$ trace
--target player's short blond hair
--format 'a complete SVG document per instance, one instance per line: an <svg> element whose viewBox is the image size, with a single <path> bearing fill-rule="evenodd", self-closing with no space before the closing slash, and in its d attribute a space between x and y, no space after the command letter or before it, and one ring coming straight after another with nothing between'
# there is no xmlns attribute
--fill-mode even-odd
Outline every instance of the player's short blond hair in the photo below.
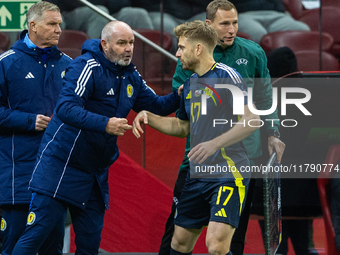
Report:
<svg viewBox="0 0 340 255"><path fill-rule="evenodd" d="M218 40L218 36L216 31L210 26L205 23L205 22L198 20L191 22L187 22L177 26L174 30L175 34L178 38L182 36L187 38L192 41L197 41L205 43L210 49L214 49L216 45Z"/></svg>

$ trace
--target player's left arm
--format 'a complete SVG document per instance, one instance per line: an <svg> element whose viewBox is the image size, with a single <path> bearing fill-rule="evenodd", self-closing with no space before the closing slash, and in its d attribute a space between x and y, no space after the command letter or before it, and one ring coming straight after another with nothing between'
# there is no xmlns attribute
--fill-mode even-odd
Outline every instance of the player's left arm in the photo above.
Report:
<svg viewBox="0 0 340 255"><path fill-rule="evenodd" d="M237 124L225 133L209 141L201 143L192 148L188 155L189 161L193 161L195 163L202 163L210 156L220 149L231 145L241 141L244 139L260 127L261 123L260 122L260 118L258 115L254 114L249 110L248 105L244 105L244 114ZM252 120L250 126L248 121ZM244 125L240 123L245 123Z"/></svg>

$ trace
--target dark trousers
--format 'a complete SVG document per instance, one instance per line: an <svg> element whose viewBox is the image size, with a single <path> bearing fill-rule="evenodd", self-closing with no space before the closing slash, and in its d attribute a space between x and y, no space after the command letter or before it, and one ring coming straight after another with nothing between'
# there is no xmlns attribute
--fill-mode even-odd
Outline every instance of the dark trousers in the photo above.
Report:
<svg viewBox="0 0 340 255"><path fill-rule="evenodd" d="M183 188L187 174L188 169L180 172L176 181L175 186L173 193L173 198L172 209L166 223L165 230L161 243L158 255L170 255L171 241L174 231L174 217L176 210L177 203ZM240 218L239 225L234 234L231 244L231 251L233 255L242 255L243 253L246 233L250 214L251 204L255 181L255 179L251 179L249 184L247 196L244 209L243 210Z"/></svg>
<svg viewBox="0 0 340 255"><path fill-rule="evenodd" d="M3 243L1 251L1 254L6 255L10 255L16 243L19 239L25 229L28 214L29 210L29 204L21 204L19 205L7 205L2 208L4 208L2 216L2 225L1 234L3 239Z"/></svg>
<svg viewBox="0 0 340 255"><path fill-rule="evenodd" d="M98 254L98 250L100 245L101 235L104 222L105 206L100 190L96 183L91 193L85 209L69 204L65 202L42 194L36 193L32 199L31 212L34 212L35 218L31 225L27 225L25 231L14 248L12 255L35 255L38 251L47 236L56 228L61 224L62 232L62 236L55 236L61 238L61 242L63 240L64 226L65 219L67 208L68 206L70 211L75 235L75 242L77 249L75 254L90 255ZM51 253L46 253L44 254L55 255Z"/></svg>
<svg viewBox="0 0 340 255"><path fill-rule="evenodd" d="M26 227L29 223L29 216L30 208L28 204L26 205L16 205L4 206L3 209L4 209L3 214L4 228L2 232L3 236L3 245L1 254L6 255L13 254L13 250L19 239L24 232ZM39 248L35 253L42 255L57 255L62 254L63 241L63 237L64 229L63 220L61 220L57 226L49 233L47 233L41 241L41 244ZM35 216L31 215L32 223L35 219Z"/></svg>

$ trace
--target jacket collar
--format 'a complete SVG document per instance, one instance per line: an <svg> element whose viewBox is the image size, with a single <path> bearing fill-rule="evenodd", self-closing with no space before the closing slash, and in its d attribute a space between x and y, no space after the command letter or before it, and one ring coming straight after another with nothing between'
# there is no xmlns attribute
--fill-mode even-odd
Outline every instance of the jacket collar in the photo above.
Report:
<svg viewBox="0 0 340 255"><path fill-rule="evenodd" d="M31 56L38 61L41 61L42 59L42 51L37 50L37 47L33 48L29 48L25 42L24 43L24 39L26 35L28 32L29 31L25 30L21 32L21 33L18 40L13 44L12 49L21 51ZM60 59L62 55L62 54L57 47L58 46L54 46L49 49L51 50L50 57Z"/></svg>

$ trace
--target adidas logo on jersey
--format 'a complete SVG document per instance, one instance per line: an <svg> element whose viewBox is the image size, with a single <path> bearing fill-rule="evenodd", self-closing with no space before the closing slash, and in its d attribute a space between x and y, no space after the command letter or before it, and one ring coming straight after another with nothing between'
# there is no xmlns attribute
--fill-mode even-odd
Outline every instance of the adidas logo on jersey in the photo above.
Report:
<svg viewBox="0 0 340 255"><path fill-rule="evenodd" d="M115 94L113 89L112 88L108 91L110 92L107 92L107 95L114 95Z"/></svg>
<svg viewBox="0 0 340 255"><path fill-rule="evenodd" d="M226 213L225 212L224 208L223 208L220 210L216 213L215 212L215 216L227 217Z"/></svg>
<svg viewBox="0 0 340 255"><path fill-rule="evenodd" d="M35 78L33 74L30 72L26 75L25 79L34 78Z"/></svg>

